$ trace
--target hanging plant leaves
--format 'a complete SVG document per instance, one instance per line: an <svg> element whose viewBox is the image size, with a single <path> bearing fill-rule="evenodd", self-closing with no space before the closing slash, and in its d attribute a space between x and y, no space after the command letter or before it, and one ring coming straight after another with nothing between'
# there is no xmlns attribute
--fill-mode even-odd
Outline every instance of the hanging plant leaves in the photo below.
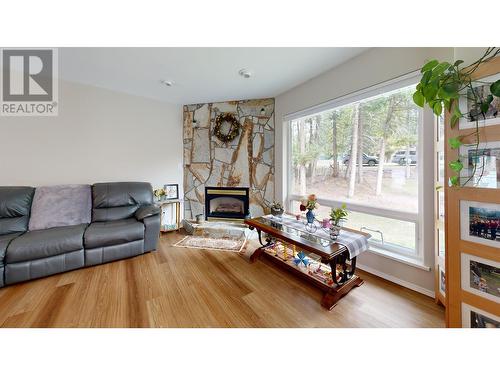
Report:
<svg viewBox="0 0 500 375"><path fill-rule="evenodd" d="M463 165L461 161L460 160L456 160L449 163L450 168L454 171L458 173L463 169Z"/></svg>
<svg viewBox="0 0 500 375"><path fill-rule="evenodd" d="M476 80L473 74L481 64L496 56L500 56L500 48L494 47L487 49L481 58L465 68L461 68L464 60L457 60L451 63L432 60L425 63L421 69L422 77L416 88L413 99L417 106L430 108L436 116L441 116L445 109L450 113L450 126L455 127L464 117L469 122L476 121L476 128L469 136L475 136L477 146L480 141L477 125L477 121L486 117L491 105L495 98L500 98L500 80L489 84L491 94L484 97L475 92L473 97L468 97L475 84L480 82ZM454 150L462 147L462 137L447 137L449 146ZM461 160L449 163L450 168L458 174L464 167ZM466 99L469 110L463 114L460 109L458 103L461 99ZM452 176L449 180L450 186L460 186L460 176ZM472 160L473 166L477 167L477 161Z"/></svg>
<svg viewBox="0 0 500 375"><path fill-rule="evenodd" d="M455 187L459 186L459 180L458 176L451 176L449 180L450 181L450 185Z"/></svg>
<svg viewBox="0 0 500 375"><path fill-rule="evenodd" d="M461 140L461 137L453 137L455 138L450 138L448 139L448 143L452 149L457 149L463 144Z"/></svg>
<svg viewBox="0 0 500 375"><path fill-rule="evenodd" d="M447 68L451 66L450 65L448 62L441 62L443 63L439 63L432 71L432 76L438 76L445 72Z"/></svg>
<svg viewBox="0 0 500 375"><path fill-rule="evenodd" d="M490 87L490 91L494 96L499 97L500 97L500 80L495 81Z"/></svg>
<svg viewBox="0 0 500 375"><path fill-rule="evenodd" d="M430 80L432 76L432 71L426 71L423 75L420 82L422 86L423 90L428 85Z"/></svg>
<svg viewBox="0 0 500 375"><path fill-rule="evenodd" d="M452 100L446 99L444 99L443 102L444 104L444 106L448 112L449 110L450 112L452 104Z"/></svg>
<svg viewBox="0 0 500 375"><path fill-rule="evenodd" d="M488 111L489 107L489 103L485 102L481 102L480 107L481 112L484 114L486 114Z"/></svg>
<svg viewBox="0 0 500 375"><path fill-rule="evenodd" d="M459 86L459 85L455 83L448 83L446 84L445 84L441 87L440 92L443 96L444 97L450 98L454 98L455 99L459 97L459 92L458 94Z"/></svg>
<svg viewBox="0 0 500 375"><path fill-rule="evenodd" d="M423 90L425 98L428 102L434 100L438 91L439 90L435 87L431 85L427 86L425 86Z"/></svg>
<svg viewBox="0 0 500 375"><path fill-rule="evenodd" d="M436 116L440 116L442 112L442 103L438 101L433 104L433 111Z"/></svg>
<svg viewBox="0 0 500 375"><path fill-rule="evenodd" d="M420 91L416 91L413 95L413 100L416 105L423 108L425 100L424 97Z"/></svg>
<svg viewBox="0 0 500 375"><path fill-rule="evenodd" d="M423 73L427 71L431 70L439 64L438 60L432 60L427 63L421 68L421 73Z"/></svg>

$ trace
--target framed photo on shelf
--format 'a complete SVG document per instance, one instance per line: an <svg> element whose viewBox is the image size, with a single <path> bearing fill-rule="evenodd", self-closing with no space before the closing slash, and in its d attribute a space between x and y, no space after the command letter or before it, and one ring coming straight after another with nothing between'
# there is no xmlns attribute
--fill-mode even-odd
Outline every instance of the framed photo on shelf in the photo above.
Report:
<svg viewBox="0 0 500 375"><path fill-rule="evenodd" d="M164 184L165 198L167 200L172 200L179 199L179 191L178 184L166 184L165 186Z"/></svg>
<svg viewBox="0 0 500 375"><path fill-rule="evenodd" d="M487 142L479 143L478 147L472 144L462 145L460 148L460 155L463 160L464 167L460 173L461 182L469 186L485 188L500 188L500 141L493 142ZM476 169L474 172L474 164L476 164Z"/></svg>
<svg viewBox="0 0 500 375"><path fill-rule="evenodd" d="M494 315L464 303L462 303L462 315L461 313L462 321L462 328L500 328L500 317Z"/></svg>
<svg viewBox="0 0 500 375"><path fill-rule="evenodd" d="M473 83L474 88L474 93L469 88L467 94L467 98L463 97L459 98L459 108L462 113L467 115L459 120L459 129L470 129L476 127L476 119L479 119L479 127L495 125L500 125L500 98L494 96L494 98L485 116L482 115L480 110L474 106L474 95L479 98L485 99L490 94L490 90L489 88L492 83L500 79L500 73L498 74L482 78L477 82Z"/></svg>
<svg viewBox="0 0 500 375"><path fill-rule="evenodd" d="M476 202L470 201L460 201L460 225L461 239L467 241L478 243L489 246L500 248L500 204Z"/></svg>
<svg viewBox="0 0 500 375"><path fill-rule="evenodd" d="M485 259L465 253L461 253L461 285L463 290L493 301L500 304L500 263L491 260Z"/></svg>

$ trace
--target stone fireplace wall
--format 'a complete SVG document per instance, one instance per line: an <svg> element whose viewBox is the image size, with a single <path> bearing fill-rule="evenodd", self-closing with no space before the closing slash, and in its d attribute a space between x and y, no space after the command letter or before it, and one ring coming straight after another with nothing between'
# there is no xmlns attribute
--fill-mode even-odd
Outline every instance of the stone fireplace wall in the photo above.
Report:
<svg viewBox="0 0 500 375"><path fill-rule="evenodd" d="M274 108L275 104L273 98L264 99L185 105L183 110L184 166L184 181L185 219L192 219L199 214L204 214L204 194L205 186L224 187L250 187L250 212L252 216L258 216L268 212L268 208L274 198L274 151L275 137ZM232 142L225 144L214 135L215 120L218 115L227 112L233 113L239 120L241 125L240 134Z"/></svg>

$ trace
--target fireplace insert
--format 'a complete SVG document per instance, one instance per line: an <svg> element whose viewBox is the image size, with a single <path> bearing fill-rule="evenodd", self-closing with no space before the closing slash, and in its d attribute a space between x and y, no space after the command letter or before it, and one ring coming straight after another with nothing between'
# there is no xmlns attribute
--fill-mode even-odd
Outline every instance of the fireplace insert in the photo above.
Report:
<svg viewBox="0 0 500 375"><path fill-rule="evenodd" d="M249 213L249 188L239 187L205 187L205 212L206 220L233 220L242 221Z"/></svg>

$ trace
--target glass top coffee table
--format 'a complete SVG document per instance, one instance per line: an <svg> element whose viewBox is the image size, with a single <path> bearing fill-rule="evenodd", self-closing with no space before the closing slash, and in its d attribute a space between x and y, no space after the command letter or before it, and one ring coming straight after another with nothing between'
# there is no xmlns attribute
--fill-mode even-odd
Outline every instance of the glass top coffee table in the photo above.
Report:
<svg viewBox="0 0 500 375"><path fill-rule="evenodd" d="M330 310L334 307L339 300L355 287L360 285L364 282L359 276L355 275L356 265L356 256L351 258L348 246L339 242L325 238L318 233L310 233L296 225L288 225L285 221L281 222L277 218L259 217L245 220L250 229L257 231L261 245L253 254L250 259L254 262L263 258L301 278L324 292L321 305ZM369 234L354 230L343 228L347 232L351 232L369 238ZM266 234L264 242L262 233Z"/></svg>

